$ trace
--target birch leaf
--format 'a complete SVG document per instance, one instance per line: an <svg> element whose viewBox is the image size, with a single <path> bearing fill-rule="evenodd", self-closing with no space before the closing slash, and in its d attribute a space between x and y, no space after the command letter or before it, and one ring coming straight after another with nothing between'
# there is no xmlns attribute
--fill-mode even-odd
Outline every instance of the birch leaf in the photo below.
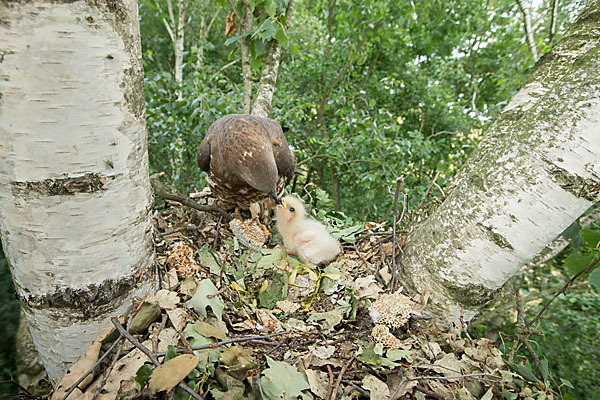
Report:
<svg viewBox="0 0 600 400"><path fill-rule="evenodd" d="M217 294L217 289L210 279L205 279L200 281L192 298L186 302L186 306L193 309L202 316L204 320L207 316L206 307L210 306L217 319L222 320L222 314L224 307L224 303Z"/></svg>
<svg viewBox="0 0 600 400"><path fill-rule="evenodd" d="M372 375L369 374L364 377L362 381L362 387L370 391L370 398L376 400L385 400L389 399L390 395L389 389L385 383Z"/></svg>
<svg viewBox="0 0 600 400"><path fill-rule="evenodd" d="M264 375L261 379L261 385L265 394L266 398L273 399L295 399L302 395L302 391L310 388L305 374L298 372L296 368L285 362L279 362L274 360L265 355L269 368L264 371Z"/></svg>
<svg viewBox="0 0 600 400"><path fill-rule="evenodd" d="M194 370L198 363L199 356L189 354L185 354L174 358L161 365L154 370L150 378L149 388L151 393L156 393L162 391L170 391L180 382L187 377L190 372Z"/></svg>

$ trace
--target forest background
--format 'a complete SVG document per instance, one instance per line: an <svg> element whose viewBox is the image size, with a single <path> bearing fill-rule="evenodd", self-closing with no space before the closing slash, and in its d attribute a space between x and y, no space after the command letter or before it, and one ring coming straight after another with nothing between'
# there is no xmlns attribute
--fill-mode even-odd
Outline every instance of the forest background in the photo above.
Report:
<svg viewBox="0 0 600 400"><path fill-rule="evenodd" d="M314 207L350 223L391 220L394 199L389 187L401 176L409 210L418 210L430 186L434 197L443 197L445 185L477 145L496 116L508 102L537 59L546 52L583 8L585 2L549 0L530 3L521 0L461 1L403 1L296 0L291 22L278 17L287 5L287 0L257 0L249 2L265 10L250 36L252 77L257 81L269 39L277 39L283 51L270 117L279 120L305 174L290 189L302 195L310 194ZM139 7L144 66L148 139L151 173L165 172L168 181L185 194L204 188L204 173L196 166L196 149L211 123L224 114L242 112L242 66L240 61L239 30L232 32L231 2L204 0L141 0ZM555 302L538 325L543 334L532 343L536 352L547 359L555 379L568 381L564 392L577 399L598 397L600 377L600 295L584 281ZM525 301L527 316L532 317L582 266L590 251L577 225L564 232L570 245L540 268L526 268L511 282ZM513 296L509 293L471 327L472 334L499 339L498 332L509 335L515 331L516 315ZM18 304L12 300L9 280L3 280L0 315L8 316L0 360L0 381L14 374L14 336L18 315ZM0 268L7 277L6 261L1 257ZM600 230L597 220L587 230Z"/></svg>

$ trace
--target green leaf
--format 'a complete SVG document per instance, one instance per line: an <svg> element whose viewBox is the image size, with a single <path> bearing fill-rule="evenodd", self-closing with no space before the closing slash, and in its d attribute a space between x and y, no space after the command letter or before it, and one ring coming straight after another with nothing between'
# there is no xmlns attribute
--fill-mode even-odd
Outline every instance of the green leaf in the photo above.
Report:
<svg viewBox="0 0 600 400"><path fill-rule="evenodd" d="M362 232L364 229L363 223L357 223L350 226L345 227L341 228L335 228L331 229L332 236L338 239L342 240L346 242L351 243L355 242L355 235Z"/></svg>
<svg viewBox="0 0 600 400"><path fill-rule="evenodd" d="M133 379L136 385L138 391L142 390L143 387L147 384L154 369L153 365L147 364L143 364L137 371L135 376Z"/></svg>
<svg viewBox="0 0 600 400"><path fill-rule="evenodd" d="M412 363L413 362L412 353L414 353L410 350L395 349L397 350L388 350L386 353L387 358L391 360L392 361L398 361L402 359L405 359L408 363Z"/></svg>
<svg viewBox="0 0 600 400"><path fill-rule="evenodd" d="M144 302L138 312L134 317L131 323L130 328L130 332L135 333L142 332L153 322L160 316L161 312L160 306L156 303L152 303Z"/></svg>
<svg viewBox="0 0 600 400"><path fill-rule="evenodd" d="M275 36L279 44L282 48L287 49L287 48L289 44L289 39L287 35L287 33L285 29L282 25L278 25L278 27Z"/></svg>
<svg viewBox="0 0 600 400"><path fill-rule="evenodd" d="M219 275L221 270L222 260L219 255L212 250L207 244L197 251L198 261L200 265L209 268L210 272L214 275Z"/></svg>
<svg viewBox="0 0 600 400"><path fill-rule="evenodd" d="M278 6L278 4L277 0L267 0L265 4L265 10L270 17L272 18L276 17L277 10Z"/></svg>
<svg viewBox="0 0 600 400"><path fill-rule="evenodd" d="M595 255L586 255L574 253L568 256L564 259L564 262L574 274L578 273L584 269L592 263L595 259Z"/></svg>
<svg viewBox="0 0 600 400"><path fill-rule="evenodd" d="M228 38L224 43L225 46L227 46L235 42L241 38L245 37L254 33L254 31L247 31L249 32L239 33L241 34L236 34Z"/></svg>
<svg viewBox="0 0 600 400"><path fill-rule="evenodd" d="M543 381L546 382L547 382L549 373L548 362L548 360L544 357L540 359L539 368L539 370L542 376Z"/></svg>
<svg viewBox="0 0 600 400"><path fill-rule="evenodd" d="M267 399L295 399L302 395L302 391L310 388L308 381L305 374L298 372L296 368L285 362L278 362L265 355L269 368L263 372L263 377L261 377L261 386Z"/></svg>
<svg viewBox="0 0 600 400"><path fill-rule="evenodd" d="M200 281L192 298L185 303L186 307L194 309L197 313L201 315L204 320L207 316L206 307L210 306L217 319L222 320L222 314L224 307L224 303L217 294L217 289L210 279L205 279Z"/></svg>
<svg viewBox="0 0 600 400"><path fill-rule="evenodd" d="M493 395L492 388L489 388L487 392L482 396L480 400L491 400L493 399Z"/></svg>
<svg viewBox="0 0 600 400"><path fill-rule="evenodd" d="M531 370L526 366L516 363L511 363L507 362L507 364L512 370L516 372L520 375L527 380L531 382L537 383L539 380Z"/></svg>
<svg viewBox="0 0 600 400"><path fill-rule="evenodd" d="M357 351L357 359L364 364L374 367L378 368L387 367L391 367L393 368L399 366L399 364L393 362L387 358L383 357L383 346L381 343L365 342L361 343L363 344L359 344L359 348Z"/></svg>
<svg viewBox="0 0 600 400"><path fill-rule="evenodd" d="M589 276L589 281L596 289L596 290L600 291L600 268L595 268L591 273Z"/></svg>
<svg viewBox="0 0 600 400"><path fill-rule="evenodd" d="M175 347L172 345L168 345L168 346L165 352L165 356L163 362L163 363L177 356L177 352Z"/></svg>
<svg viewBox="0 0 600 400"><path fill-rule="evenodd" d="M278 301L284 300L287 296L288 290L288 284L287 280L282 273L278 273L274 275L272 280L268 281L268 285L267 285L265 290L261 291L258 296L259 301L262 306L269 309L272 309Z"/></svg>
<svg viewBox="0 0 600 400"><path fill-rule="evenodd" d="M571 389L575 389L573 385L572 385L570 381L566 380L567 379L560 378L561 383L567 387Z"/></svg>
<svg viewBox="0 0 600 400"><path fill-rule="evenodd" d="M502 395L505 400L514 400L518 398L518 393L514 393L507 391L509 390L504 389L502 392Z"/></svg>
<svg viewBox="0 0 600 400"><path fill-rule="evenodd" d="M342 285L346 280L346 279L341 270L333 266L329 265L323 271L321 285L321 289L327 294L332 294L327 292L339 286L337 285Z"/></svg>
<svg viewBox="0 0 600 400"><path fill-rule="evenodd" d="M600 243L600 231L589 229L581 229L580 234L581 236L584 240L592 249L596 249L597 247Z"/></svg>
<svg viewBox="0 0 600 400"><path fill-rule="evenodd" d="M220 348L214 349L210 349L195 350L193 354L200 355L198 362L198 367L212 376L215 369L215 364L219 359L222 351ZM215 341L209 338L202 336L195 328L195 324L189 323L183 331L182 334L188 341L192 347L206 345L215 343Z"/></svg>
<svg viewBox="0 0 600 400"><path fill-rule="evenodd" d="M257 36L263 40L268 41L275 37L278 25L274 20L269 18L262 23L256 30L253 36Z"/></svg>

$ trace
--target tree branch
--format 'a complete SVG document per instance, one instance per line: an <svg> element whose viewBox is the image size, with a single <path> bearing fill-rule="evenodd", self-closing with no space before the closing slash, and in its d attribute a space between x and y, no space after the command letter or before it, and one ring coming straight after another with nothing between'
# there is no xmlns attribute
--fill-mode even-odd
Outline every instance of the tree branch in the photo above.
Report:
<svg viewBox="0 0 600 400"><path fill-rule="evenodd" d="M566 291L573 283L578 277L592 270L600 261L600 256L590 264L590 265L575 275L564 285L562 289L553 296L543 307L533 320L526 324L527 329L532 326L540 317L545 311L552 302L561 294L566 292Z"/></svg>
<svg viewBox="0 0 600 400"><path fill-rule="evenodd" d="M208 205L202 205L187 197L182 196L169 193L164 190L160 181L160 177L162 173L158 174L155 174L150 177L150 182L153 188L155 195L163 199L175 201L181 204L194 209L205 212L209 212L223 216L228 222L232 219L231 215L221 208L216 205L216 201Z"/></svg>

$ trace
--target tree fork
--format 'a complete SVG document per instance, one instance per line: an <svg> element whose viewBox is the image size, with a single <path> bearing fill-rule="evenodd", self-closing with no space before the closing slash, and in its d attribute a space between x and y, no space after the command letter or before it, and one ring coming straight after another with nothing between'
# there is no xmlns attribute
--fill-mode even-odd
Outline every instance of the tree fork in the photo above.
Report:
<svg viewBox="0 0 600 400"><path fill-rule="evenodd" d="M417 294L429 287L430 298L429 310L443 324L458 323L462 306L466 322L475 316L507 280L599 199L600 171L600 144L598 137L600 126L600 2L596 0L590 4L551 51L540 58L529 79L500 115L478 147L456 176L446 199L428 219L416 227L407 239L401 261L405 272L404 280Z"/></svg>

